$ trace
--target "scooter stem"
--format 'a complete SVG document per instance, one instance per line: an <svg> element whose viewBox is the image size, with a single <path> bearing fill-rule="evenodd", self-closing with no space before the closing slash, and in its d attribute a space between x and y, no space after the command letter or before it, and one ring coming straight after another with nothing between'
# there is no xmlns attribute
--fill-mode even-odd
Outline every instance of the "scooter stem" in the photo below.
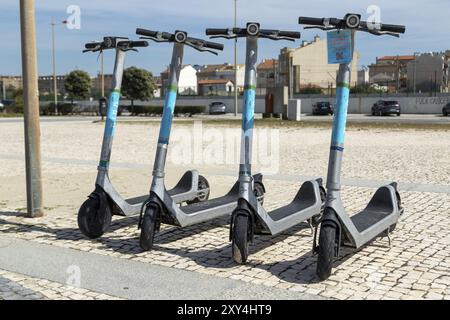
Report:
<svg viewBox="0 0 450 320"><path fill-rule="evenodd" d="M110 92L108 104L106 121L103 139L101 156L98 168L98 175L97 180L101 179L102 175L108 172L111 155L112 145L116 127L118 110L121 93L120 93L122 81L125 57L126 53L117 47L116 54L114 72L113 74L112 91Z"/></svg>
<svg viewBox="0 0 450 320"><path fill-rule="evenodd" d="M246 41L247 45L246 54L245 79L244 96L244 106L242 120L242 128L241 151L240 167L239 171L240 181L245 182L251 181L252 177L251 171L252 171L251 165L252 161L252 146L254 122L254 114L256 91L256 70L258 47L258 37L248 36Z"/></svg>
<svg viewBox="0 0 450 320"><path fill-rule="evenodd" d="M169 80L168 84L166 88L165 100L158 141L158 145L154 164L153 177L163 178L164 176L168 144L169 144L172 122L176 103L178 88L178 84L183 60L184 48L184 44L180 43L174 43L172 59L170 67Z"/></svg>
<svg viewBox="0 0 450 320"><path fill-rule="evenodd" d="M340 65L337 81L337 90L336 97L337 95L336 109L334 115L333 122L331 146L327 182L327 188L329 196L333 196L333 192L339 192L341 188L341 173L343 156L345 139L345 135L349 101L351 77L352 61L351 62ZM354 38L355 32L352 30L352 56L354 51Z"/></svg>

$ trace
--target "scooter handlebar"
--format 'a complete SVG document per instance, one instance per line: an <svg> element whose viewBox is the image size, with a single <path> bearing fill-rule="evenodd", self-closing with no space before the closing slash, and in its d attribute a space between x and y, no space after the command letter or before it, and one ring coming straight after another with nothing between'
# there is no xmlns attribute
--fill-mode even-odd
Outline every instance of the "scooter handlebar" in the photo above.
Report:
<svg viewBox="0 0 450 320"><path fill-rule="evenodd" d="M285 37L295 39L300 39L301 37L301 33L299 32L283 31L279 31L278 36L283 37Z"/></svg>
<svg viewBox="0 0 450 320"><path fill-rule="evenodd" d="M404 34L406 31L406 26L402 25L385 24L381 24L381 28L380 31L387 32L399 33Z"/></svg>
<svg viewBox="0 0 450 320"><path fill-rule="evenodd" d="M299 17L299 24L313 25L318 26L323 26L324 24L323 18L305 17Z"/></svg>
<svg viewBox="0 0 450 320"><path fill-rule="evenodd" d="M136 30L136 34L147 37L154 38L161 38L164 40L171 40L173 39L173 35L169 33L163 32L154 31L140 28L137 28Z"/></svg>
<svg viewBox="0 0 450 320"><path fill-rule="evenodd" d="M144 47L148 47L149 43L146 41L130 41L129 47L131 48Z"/></svg>
<svg viewBox="0 0 450 320"><path fill-rule="evenodd" d="M206 29L206 35L209 36L214 36L227 35L229 33L229 29L221 29L213 28L210 28Z"/></svg>

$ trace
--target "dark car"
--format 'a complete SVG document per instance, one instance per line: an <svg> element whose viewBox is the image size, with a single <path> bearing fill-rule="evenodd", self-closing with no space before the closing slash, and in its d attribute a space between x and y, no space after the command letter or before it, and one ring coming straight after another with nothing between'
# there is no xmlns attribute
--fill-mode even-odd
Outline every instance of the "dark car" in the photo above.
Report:
<svg viewBox="0 0 450 320"><path fill-rule="evenodd" d="M443 111L442 109L443 116L447 116L450 115L450 103L447 104L447 105L443 107Z"/></svg>
<svg viewBox="0 0 450 320"><path fill-rule="evenodd" d="M333 115L333 106L331 103L327 102L319 102L315 104L314 103L312 113L313 111L313 115Z"/></svg>
<svg viewBox="0 0 450 320"><path fill-rule="evenodd" d="M209 105L209 114L226 114L226 105L222 102L214 102Z"/></svg>
<svg viewBox="0 0 450 320"><path fill-rule="evenodd" d="M401 108L399 102L395 101L388 101L380 100L372 106L372 111L371 109L372 116L382 116L394 114L398 116L402 115L401 114Z"/></svg>

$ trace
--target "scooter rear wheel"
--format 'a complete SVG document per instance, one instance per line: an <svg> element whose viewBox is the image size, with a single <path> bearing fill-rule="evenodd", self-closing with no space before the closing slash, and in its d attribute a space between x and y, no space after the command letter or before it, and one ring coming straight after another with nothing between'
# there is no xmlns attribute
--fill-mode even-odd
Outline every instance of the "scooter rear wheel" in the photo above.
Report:
<svg viewBox="0 0 450 320"><path fill-rule="evenodd" d="M149 251L152 249L155 235L156 231L157 215L158 213L156 208L148 207L145 212L143 218L141 227L140 242L140 246L143 251Z"/></svg>
<svg viewBox="0 0 450 320"><path fill-rule="evenodd" d="M232 253L234 261L239 264L246 264L248 258L249 252L249 241L248 237L249 223L249 219L247 215L237 215L234 219L233 231L232 238Z"/></svg>
<svg viewBox="0 0 450 320"><path fill-rule="evenodd" d="M317 267L316 272L321 280L325 280L329 278L331 274L333 262L335 254L336 244L336 228L330 225L326 225L321 227L320 231L319 240L318 254Z"/></svg>
<svg viewBox="0 0 450 320"><path fill-rule="evenodd" d="M100 238L108 229L110 225L112 218L111 210L107 204L104 210L100 210L100 201L97 199L88 198L82 205L79 210L78 215L78 225L81 232L86 236L92 239Z"/></svg>
<svg viewBox="0 0 450 320"><path fill-rule="evenodd" d="M264 204L264 199L265 189L262 183L258 182L254 184L254 192L255 196L259 202L261 206Z"/></svg>
<svg viewBox="0 0 450 320"><path fill-rule="evenodd" d="M190 201L187 201L187 204L192 204L202 202L204 202L208 200L210 195L210 189L209 183L205 177L201 175L199 175L198 188L198 190L202 190L207 189L207 191L203 194L198 194L200 195L196 198Z"/></svg>

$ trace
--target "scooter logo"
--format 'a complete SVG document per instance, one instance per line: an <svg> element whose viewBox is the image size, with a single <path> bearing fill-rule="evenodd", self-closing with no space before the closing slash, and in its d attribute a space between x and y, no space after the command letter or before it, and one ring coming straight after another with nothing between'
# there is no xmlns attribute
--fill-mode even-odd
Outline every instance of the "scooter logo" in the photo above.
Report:
<svg viewBox="0 0 450 320"><path fill-rule="evenodd" d="M64 22L69 30L77 30L81 29L81 8L77 5L71 5L67 7L66 12L66 13L70 15L68 17Z"/></svg>

